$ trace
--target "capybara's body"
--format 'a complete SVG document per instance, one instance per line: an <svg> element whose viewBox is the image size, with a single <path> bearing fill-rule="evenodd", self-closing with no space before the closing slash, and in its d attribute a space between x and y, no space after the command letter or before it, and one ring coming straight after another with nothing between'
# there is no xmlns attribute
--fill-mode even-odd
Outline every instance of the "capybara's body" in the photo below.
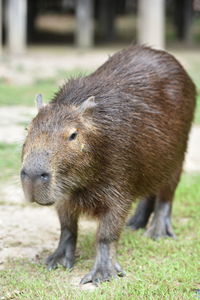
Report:
<svg viewBox="0 0 200 300"><path fill-rule="evenodd" d="M173 235L170 220L172 198L180 175L185 153L195 105L195 87L191 80L179 63L168 53L151 49L146 47L133 46L115 54L95 72L88 76L71 80L63 86L52 101L46 106L41 108L38 114L31 124L23 151L23 161L22 182L26 197L43 205L56 203L61 225L61 236L58 248L47 260L48 268L55 268L59 262L69 268L73 263L77 232L77 221L81 212L98 217L100 221L97 237L97 255L95 265L91 272L84 277L82 282L101 280L106 280L117 274L123 274L121 269L115 258L115 243L118 239L133 200L137 198L142 198L135 215L128 223L132 228L140 228L145 226L152 211L154 211L154 217L147 231L150 236L157 237L164 235Z"/></svg>

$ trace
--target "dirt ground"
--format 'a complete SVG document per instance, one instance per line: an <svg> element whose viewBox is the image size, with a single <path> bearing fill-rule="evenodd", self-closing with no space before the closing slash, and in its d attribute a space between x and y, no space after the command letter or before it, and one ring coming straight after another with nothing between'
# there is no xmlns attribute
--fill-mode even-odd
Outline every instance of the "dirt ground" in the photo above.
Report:
<svg viewBox="0 0 200 300"><path fill-rule="evenodd" d="M26 258L33 260L44 251L52 251L55 249L59 235L59 224L54 208L42 207L35 205L25 204L19 181L19 178L15 177L10 183L5 186L1 185L0 198L2 204L0 207L0 268L4 268L4 264L8 259L17 258ZM30 56L10 58L4 58L3 62L0 66L0 76L15 84L27 84L33 82L34 78L50 76L54 76L57 69L69 69L80 68L91 69L96 67L106 60L107 56L114 51L106 51L90 52L90 54L82 53L82 56L77 50L72 56L71 52L65 54L61 51L60 55L46 54L44 49L43 52L39 52L29 53ZM31 119L36 112L35 108L31 108L16 106L18 107L0 107L0 142L12 143L17 142L21 144L24 139L26 133L20 123ZM200 171L200 158L199 154L200 144L200 126L193 126L190 137L190 140L184 168L187 172L196 171ZM82 220L80 227L94 230L96 226L94 222ZM184 63L187 64L187 58Z"/></svg>

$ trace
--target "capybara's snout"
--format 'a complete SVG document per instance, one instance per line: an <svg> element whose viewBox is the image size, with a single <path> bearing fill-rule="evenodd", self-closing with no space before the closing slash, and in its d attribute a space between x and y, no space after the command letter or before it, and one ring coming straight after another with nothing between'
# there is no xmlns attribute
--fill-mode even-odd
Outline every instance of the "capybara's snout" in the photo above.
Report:
<svg viewBox="0 0 200 300"><path fill-rule="evenodd" d="M21 177L22 186L25 194L26 199L31 202L36 202L42 205L48 205L53 203L53 201L47 197L47 194L50 188L51 180L52 176L51 172L48 168L47 160L45 159L45 155L40 153L41 154L33 154L28 157L25 161L24 165L20 173Z"/></svg>
<svg viewBox="0 0 200 300"><path fill-rule="evenodd" d="M39 184L48 183L50 180L50 175L51 177L50 173L47 172L42 170L38 172L31 172L30 170L26 170L24 167L21 171L21 179L22 181L26 180L30 180L31 182L35 182L35 181L39 183Z"/></svg>

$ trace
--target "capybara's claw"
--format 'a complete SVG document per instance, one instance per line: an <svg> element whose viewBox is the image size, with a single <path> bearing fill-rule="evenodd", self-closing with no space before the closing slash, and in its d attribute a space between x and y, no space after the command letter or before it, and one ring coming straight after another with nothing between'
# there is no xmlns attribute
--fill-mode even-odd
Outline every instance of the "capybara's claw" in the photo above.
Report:
<svg viewBox="0 0 200 300"><path fill-rule="evenodd" d="M57 268L59 264L66 268L67 269L71 269L73 266L73 259L66 258L63 254L63 256L59 256L55 254L50 255L46 260L45 263L47 265L47 269L51 271L52 270L56 269Z"/></svg>
<svg viewBox="0 0 200 300"><path fill-rule="evenodd" d="M50 271L56 269L58 266L58 260L59 262L58 257L57 259L54 255L50 255L46 260L45 263L47 267L48 270Z"/></svg>
<svg viewBox="0 0 200 300"><path fill-rule="evenodd" d="M86 284L92 282L93 274L93 272L91 272L87 274L81 279L80 284Z"/></svg>
<svg viewBox="0 0 200 300"><path fill-rule="evenodd" d="M108 281L112 280L114 278L121 277L125 276L125 272L123 271L121 267L117 262L113 265L108 262L107 264L103 266L100 263L99 265L94 267L89 273L84 276L80 282L80 284L85 284L91 282L95 284L97 284L101 282Z"/></svg>
<svg viewBox="0 0 200 300"><path fill-rule="evenodd" d="M176 238L176 236L173 231L171 224L170 219L166 218L163 218L154 216L149 225L149 226L145 232L145 236L149 237L155 240L163 237L167 237Z"/></svg>

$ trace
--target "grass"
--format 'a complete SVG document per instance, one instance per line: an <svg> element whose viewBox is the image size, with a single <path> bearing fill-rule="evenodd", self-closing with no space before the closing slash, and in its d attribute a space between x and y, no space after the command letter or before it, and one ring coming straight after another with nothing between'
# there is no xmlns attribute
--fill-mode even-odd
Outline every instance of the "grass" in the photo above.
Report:
<svg viewBox="0 0 200 300"><path fill-rule="evenodd" d="M36 94L41 93L44 95L44 100L49 99L53 96L56 91L58 87L57 87L55 82L51 80L50 80L43 82L44 81L37 82L32 85L18 86L13 85L1 84L0 89L0 105L2 106L19 105L32 106L34 105L34 101Z"/></svg>
<svg viewBox="0 0 200 300"><path fill-rule="evenodd" d="M25 260L9 261L5 269L0 271L1 284L0 299L42 299L47 300L52 299L85 299L89 300L102 299L153 299L193 299L197 298L194 289L200 289L200 280L199 276L200 272L200 229L199 225L200 213L198 206L200 195L200 174L192 175L184 174L177 190L174 206L173 218L174 228L177 235L177 240L168 239L164 239L157 241L153 241L143 236L143 231L133 232L124 229L119 245L118 253L120 262L127 273L126 277L121 279L115 280L109 283L104 283L94 290L88 291L83 290L73 284L73 278L83 276L89 269L92 266L94 253L94 240L91 233L83 232L79 235L78 248L81 255L78 258L75 267L71 272L60 269L48 273L43 264L43 260L46 254L41 253L40 258L33 261Z"/></svg>
<svg viewBox="0 0 200 300"><path fill-rule="evenodd" d="M82 74L85 75L89 73L87 70L82 70L76 69L71 71L65 72L61 70L58 72L57 76L51 78L43 79L39 79L35 80L33 84L29 85L13 85L7 83L2 79L0 79L0 106L21 105L29 106L33 106L35 97L39 93L44 94L44 101L49 101L54 95L57 91L60 84L61 80L68 79L72 77L76 77Z"/></svg>
<svg viewBox="0 0 200 300"><path fill-rule="evenodd" d="M0 171L1 169L0 176L0 183L4 183L3 184L7 181L12 177L17 174L19 174L20 164L21 150L21 146L20 146L17 144L8 144L0 142Z"/></svg>
<svg viewBox="0 0 200 300"><path fill-rule="evenodd" d="M94 238L91 232L80 232L78 243L78 247L80 254L77 260L74 270L71 272L66 271L61 268L53 272L46 271L43 261L48 253L39 253L40 258L33 261L25 260L9 261L6 265L5 269L0 271L0 299L42 299L47 300L52 299L95 299L182 299L195 299L195 294L194 289L200 289L200 282L199 278L200 268L200 229L199 225L200 213L198 206L200 195L200 174L184 174L177 191L174 205L173 218L174 228L178 238L175 240L168 239L157 241L153 241L144 237L142 230L134 233L128 230L124 230L121 237L118 250L119 256L119 260L127 274L124 279L114 280L110 283L105 283L93 291L85 291L74 285L73 282L74 277L79 278L89 271L93 262L92 258L95 254L94 247ZM4 184L13 176L19 173L20 163L20 154L21 150L18 144L10 144L0 143L0 182Z"/></svg>
<svg viewBox="0 0 200 300"><path fill-rule="evenodd" d="M180 185L177 191L175 200L173 221L178 240L172 240L168 239L155 242L146 238L142 235L143 231L133 233L129 230L125 230L122 235L119 245L119 260L128 275L125 278L102 284L100 287L92 291L83 291L72 283L74 277L80 277L87 273L93 262L92 258L94 255L94 238L90 232L81 232L78 243L78 248L81 256L78 257L76 265L72 272L67 272L61 268L53 272L47 272L44 266L43 260L47 254L39 253L41 259L33 261L25 260L9 261L5 269L0 271L0 299L42 299L46 300L53 299L120 299L195 299L195 294L194 289L200 288L199 274L200 270L200 230L199 226L200 212L197 208L200 197L200 175L192 175L184 174ZM0 143L0 170L1 168L0 180L2 183L9 180L9 178L18 173L20 165L20 147L16 144L9 144Z"/></svg>

